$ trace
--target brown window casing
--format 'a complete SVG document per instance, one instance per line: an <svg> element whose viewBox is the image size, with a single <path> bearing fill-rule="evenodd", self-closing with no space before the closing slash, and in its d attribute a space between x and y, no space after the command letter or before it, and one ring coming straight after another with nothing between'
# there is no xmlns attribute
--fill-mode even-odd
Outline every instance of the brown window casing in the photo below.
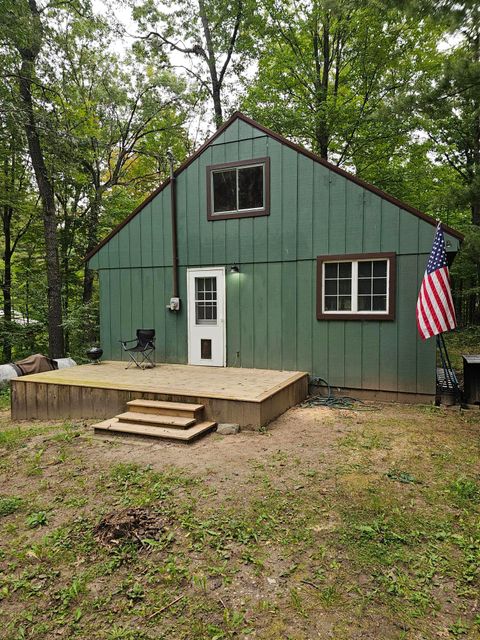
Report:
<svg viewBox="0 0 480 640"><path fill-rule="evenodd" d="M210 221L242 218L249 217L268 216L270 213L270 157L263 157L249 160L231 162L207 166L207 173L206 177L207 183L207 219ZM235 211L231 213L213 213L212 175L212 172L217 170L247 167L253 165L264 165L264 207L259 209Z"/></svg>
<svg viewBox="0 0 480 640"><path fill-rule="evenodd" d="M359 254L324 255L317 257L317 320L354 320L361 321L366 320L387 321L391 321L395 319L396 285L396 253L365 253ZM323 312L323 267L324 263L334 262L342 262L378 260L383 260L389 261L388 292L388 312L378 312L374 313L362 312Z"/></svg>

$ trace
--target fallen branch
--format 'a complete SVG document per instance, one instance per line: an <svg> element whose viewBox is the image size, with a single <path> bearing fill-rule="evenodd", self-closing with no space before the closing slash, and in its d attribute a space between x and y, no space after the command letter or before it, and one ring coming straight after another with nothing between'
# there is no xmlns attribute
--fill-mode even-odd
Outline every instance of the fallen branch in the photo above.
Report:
<svg viewBox="0 0 480 640"><path fill-rule="evenodd" d="M301 580L301 583L308 585L318 590L322 590L321 589L319 586L312 582L305 580Z"/></svg>
<svg viewBox="0 0 480 640"><path fill-rule="evenodd" d="M175 604L180 600L186 597L184 593L171 602L160 609L156 611L147 617L147 620L149 620L157 615L158 615L169 608Z"/></svg>

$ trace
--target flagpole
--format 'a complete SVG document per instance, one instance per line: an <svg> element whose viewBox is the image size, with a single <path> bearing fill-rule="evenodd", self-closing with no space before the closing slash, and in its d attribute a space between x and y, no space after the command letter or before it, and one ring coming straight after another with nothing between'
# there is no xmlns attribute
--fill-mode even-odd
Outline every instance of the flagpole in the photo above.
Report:
<svg viewBox="0 0 480 640"><path fill-rule="evenodd" d="M444 374L444 380L446 383L446 389L453 391L455 399L459 399L461 394L458 380L451 364L451 363L443 334L438 334L436 337L437 346L440 354L441 363ZM437 376L437 384L441 390L442 385Z"/></svg>
<svg viewBox="0 0 480 640"><path fill-rule="evenodd" d="M441 367L436 367L437 392L446 391L453 392L455 401L461 396L457 378L451 364L444 338L442 333L455 329L457 325L450 283L446 245L441 223L438 219L431 252L429 256L418 296L416 308L416 319L418 331L423 340L436 336L436 344L440 355Z"/></svg>

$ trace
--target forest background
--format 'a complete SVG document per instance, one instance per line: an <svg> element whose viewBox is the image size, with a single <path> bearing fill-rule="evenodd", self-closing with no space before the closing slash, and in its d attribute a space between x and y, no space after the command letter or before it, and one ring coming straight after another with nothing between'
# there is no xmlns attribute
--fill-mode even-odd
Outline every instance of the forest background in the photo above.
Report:
<svg viewBox="0 0 480 640"><path fill-rule="evenodd" d="M455 301L461 330L479 338L480 310L480 6L477 1L419 0L109 0L0 0L0 179L1 261L0 360L6 363L37 351L60 357L67 354L83 361L85 349L98 339L98 291L95 277L83 260L88 251L169 175L168 150L179 164L236 109L315 152L322 157L465 233L465 240L452 268Z"/></svg>

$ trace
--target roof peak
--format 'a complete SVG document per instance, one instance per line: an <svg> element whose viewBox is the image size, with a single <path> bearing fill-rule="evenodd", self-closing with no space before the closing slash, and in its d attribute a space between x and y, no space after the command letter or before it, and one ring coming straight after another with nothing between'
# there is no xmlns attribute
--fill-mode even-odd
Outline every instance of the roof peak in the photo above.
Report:
<svg viewBox="0 0 480 640"><path fill-rule="evenodd" d="M328 169L398 207L412 214L430 224L436 226L438 221L431 216L387 193L351 173L324 159L300 145L288 139L256 121L237 109L230 116L206 141L175 170L174 177L178 176L204 152L235 120L239 119L269 136L275 139L282 144L320 164ZM155 190L126 218L118 225L86 256L85 261L89 260L157 195L167 187L170 182L170 177ZM442 224L443 230L460 240L464 238L463 234L446 225Z"/></svg>

